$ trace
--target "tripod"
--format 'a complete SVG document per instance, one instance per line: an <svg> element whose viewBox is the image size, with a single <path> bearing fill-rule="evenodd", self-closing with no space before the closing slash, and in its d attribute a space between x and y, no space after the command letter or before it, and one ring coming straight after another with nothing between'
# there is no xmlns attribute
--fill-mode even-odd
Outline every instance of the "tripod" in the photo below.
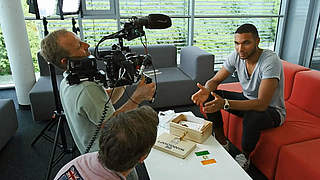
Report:
<svg viewBox="0 0 320 180"><path fill-rule="evenodd" d="M50 72L52 87L53 88L54 100L56 109L53 114L51 122L50 122L43 128L39 134L33 141L30 146L32 146L38 141L41 136L53 144L47 172L46 179L47 180L50 178L51 173L52 169L64 156L64 155L72 153L72 158L74 158L76 149L76 148L73 141L73 146L72 148L68 148L65 130L65 124L67 123L66 119L61 102L57 85L56 74L54 65L50 63L48 63L49 68ZM46 134L45 133L46 131L51 129L56 124L57 124L57 126L54 139ZM43 17L44 34L45 36L49 34L47 27L48 22L47 21L45 17ZM73 31L77 34L78 31L80 31L79 28L76 28L76 22L74 18L72 18L72 21ZM56 149L58 147L63 150L58 155L55 159ZM57 142L59 141L59 137L60 137L61 143Z"/></svg>
<svg viewBox="0 0 320 180"><path fill-rule="evenodd" d="M51 79L56 109L54 112L52 121L45 126L45 127L40 133L33 141L31 145L32 146L37 142L40 137L44 137L47 140L53 143L48 169L46 177L46 180L48 180L50 177L51 172L53 167L64 157L64 155L75 152L75 147L73 146L72 148L68 148L65 131L66 118L62 107L58 89L57 86L57 82L56 77L55 68L52 64L48 63L51 77ZM55 135L54 140L49 136L45 133L45 131L52 128L56 123L57 125L56 131ZM62 149L62 150L55 159L56 149L58 147ZM58 143L59 139L60 136L61 142L62 143Z"/></svg>

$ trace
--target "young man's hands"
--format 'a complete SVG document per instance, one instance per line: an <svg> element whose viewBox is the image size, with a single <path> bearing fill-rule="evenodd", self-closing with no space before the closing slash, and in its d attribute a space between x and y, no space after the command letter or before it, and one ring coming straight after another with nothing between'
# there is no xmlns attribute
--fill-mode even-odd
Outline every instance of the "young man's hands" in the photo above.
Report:
<svg viewBox="0 0 320 180"><path fill-rule="evenodd" d="M225 100L217 94L213 92L211 92L211 94L214 98L215 99L204 104L203 111L205 113L213 113L218 111L222 109L223 109L225 102Z"/></svg>
<svg viewBox="0 0 320 180"><path fill-rule="evenodd" d="M210 94L210 91L199 83L197 83L197 85L199 88L199 90L191 96L191 100L197 105L199 106L205 102L208 98Z"/></svg>
<svg viewBox="0 0 320 180"><path fill-rule="evenodd" d="M197 105L201 107L204 103L202 110L204 113L213 113L221 109L223 109L224 103L224 99L218 95L213 92L210 92L207 88L203 86L199 83L197 83L197 85L199 88L199 89L196 93L192 95L191 100ZM214 100L207 102L206 102L210 94L214 97Z"/></svg>

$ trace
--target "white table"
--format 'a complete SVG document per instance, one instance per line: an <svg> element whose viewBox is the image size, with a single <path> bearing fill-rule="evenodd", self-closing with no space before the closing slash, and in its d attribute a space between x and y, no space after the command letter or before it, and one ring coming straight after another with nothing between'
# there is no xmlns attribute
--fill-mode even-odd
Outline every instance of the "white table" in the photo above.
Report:
<svg viewBox="0 0 320 180"><path fill-rule="evenodd" d="M144 162L146 166L149 176L151 180L175 180L179 179L184 180L206 180L210 179L225 180L247 180L252 179L237 163L232 157L216 140L213 136L209 136L209 138L202 144L198 144L194 151L192 152L184 159L179 158L153 148L147 158ZM202 165L201 163L202 157L196 157L195 152L206 150L208 150L210 153L209 157L216 159L216 163L208 165ZM168 129L163 127L159 126L158 131L158 136L164 132L168 132Z"/></svg>

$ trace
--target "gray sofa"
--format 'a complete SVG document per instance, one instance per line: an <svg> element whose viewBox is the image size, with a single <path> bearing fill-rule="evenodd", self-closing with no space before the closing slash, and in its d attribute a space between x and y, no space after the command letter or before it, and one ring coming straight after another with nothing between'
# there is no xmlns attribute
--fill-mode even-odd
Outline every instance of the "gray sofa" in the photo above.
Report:
<svg viewBox="0 0 320 180"><path fill-rule="evenodd" d="M148 47L149 53L152 57L154 67L157 71L157 80L158 82L157 91L154 103L145 103L155 108L159 108L175 106L193 104L189 97L197 90L196 83L198 82L203 83L214 74L214 57L213 55L193 46L182 48L180 55L180 65L177 64L177 48L173 45L150 45ZM31 90L29 94L31 105L32 114L35 121L51 119L50 118L54 109L54 101L49 72L47 65L43 58L39 53L38 58L40 69L40 77L39 79ZM116 108L120 106L125 102L135 89L135 85L128 86L127 91L115 106ZM144 50L142 46L132 46L130 50L139 54L143 54ZM60 69L57 73L57 78L59 84L62 78ZM98 62L99 69L103 69L105 68L102 62ZM153 73L148 73L154 82L154 79ZM150 69L145 71L151 71Z"/></svg>
<svg viewBox="0 0 320 180"><path fill-rule="evenodd" d="M18 127L18 124L16 112L13 100L11 99L0 99L0 124L1 122L0 129L0 151L15 133Z"/></svg>

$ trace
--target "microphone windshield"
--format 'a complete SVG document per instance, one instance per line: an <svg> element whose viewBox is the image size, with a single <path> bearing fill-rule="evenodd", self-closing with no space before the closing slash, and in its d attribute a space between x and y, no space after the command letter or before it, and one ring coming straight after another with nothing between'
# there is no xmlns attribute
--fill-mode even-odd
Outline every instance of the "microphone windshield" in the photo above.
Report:
<svg viewBox="0 0 320 180"><path fill-rule="evenodd" d="M148 29L163 29L171 27L172 23L170 17L166 15L162 14L150 14L146 17L148 18L148 23L144 26Z"/></svg>

